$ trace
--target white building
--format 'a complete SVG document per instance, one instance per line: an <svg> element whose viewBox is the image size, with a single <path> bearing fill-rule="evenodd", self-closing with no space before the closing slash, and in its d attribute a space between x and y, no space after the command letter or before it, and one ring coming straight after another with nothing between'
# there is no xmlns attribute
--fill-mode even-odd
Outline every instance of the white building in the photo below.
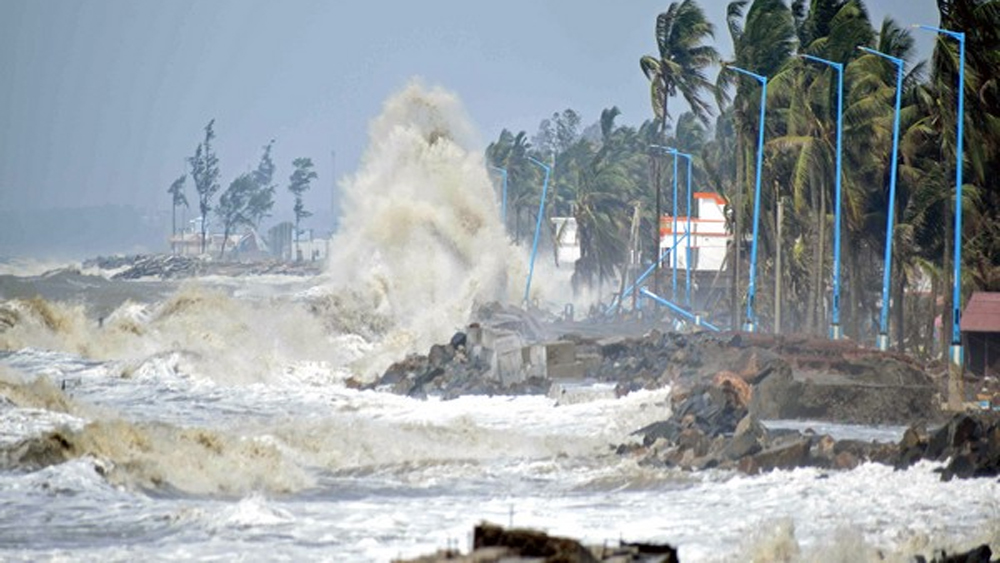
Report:
<svg viewBox="0 0 1000 563"><path fill-rule="evenodd" d="M687 234L688 216L679 216L676 221L677 241L677 269L686 269L688 262L688 248L690 248L691 270L697 272L715 272L722 268L725 261L728 244L733 237L727 230L725 212L725 199L716 193L697 192L693 196L695 214L690 218L691 236L690 241L682 237ZM661 255L670 252L674 244L674 217L665 214L661 217L660 228L660 247ZM663 262L666 267L672 264L672 258L667 257Z"/></svg>
<svg viewBox="0 0 1000 563"><path fill-rule="evenodd" d="M573 268L576 262L581 256L581 250L577 223L575 217L552 217L551 221L553 225L556 248L556 255L559 265Z"/></svg>

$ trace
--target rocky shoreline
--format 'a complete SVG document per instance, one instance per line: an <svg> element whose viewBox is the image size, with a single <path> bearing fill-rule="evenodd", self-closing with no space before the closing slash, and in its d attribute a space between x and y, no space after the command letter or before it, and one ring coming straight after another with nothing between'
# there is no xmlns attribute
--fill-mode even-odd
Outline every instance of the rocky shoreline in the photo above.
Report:
<svg viewBox="0 0 1000 563"><path fill-rule="evenodd" d="M116 280L155 279L172 280L209 275L236 276L243 275L265 275L272 274L305 276L316 275L322 271L322 262L299 262L295 263L276 260L256 260L250 261L214 260L209 257L166 254L150 254L148 255L124 255L105 257L101 256L84 261L82 265L85 269L94 268L107 271L120 270L111 277Z"/></svg>
<svg viewBox="0 0 1000 563"><path fill-rule="evenodd" d="M635 431L636 441L612 446L619 455L637 458L642 465L689 470L722 469L753 473L799 467L850 469L870 460L903 469L921 460L940 462L942 479L998 476L1000 472L1000 413L974 412L948 415L940 410L944 373L933 375L910 357L860 348L850 342L740 334L662 333L654 330L639 338L588 338L572 334L544 346L566 356L565 347L572 345L577 384L606 384L617 397L642 389L673 388L671 404L661 421ZM369 384L353 382L356 387L385 390L414 397L436 396L446 399L469 394L550 394L568 381L542 375L528 363L529 377L510 379L496 376L495 351L461 331L446 344L434 345L426 355L413 355L391 366L380 378ZM761 421L781 419L819 420L858 425L895 424L909 427L898 444L840 439L810 431L768 429ZM521 355L530 356L527 346ZM477 324L470 331L483 330Z"/></svg>
<svg viewBox="0 0 1000 563"><path fill-rule="evenodd" d="M633 543L620 540L617 546L587 546L575 539L548 535L540 531L528 529L505 528L484 522L474 527L471 550L465 555L459 549L446 548L433 554L405 560L397 560L393 563L508 563L527 562L568 563L680 563L676 547L667 544ZM916 563L988 563L1000 561L992 558L992 548L984 544L964 552L949 553L936 549L930 560L917 555L912 561Z"/></svg>

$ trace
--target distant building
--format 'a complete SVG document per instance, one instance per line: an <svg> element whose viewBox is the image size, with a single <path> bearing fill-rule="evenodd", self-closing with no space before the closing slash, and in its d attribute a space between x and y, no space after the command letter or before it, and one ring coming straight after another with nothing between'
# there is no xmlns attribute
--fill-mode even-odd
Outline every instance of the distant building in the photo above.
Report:
<svg viewBox="0 0 1000 563"><path fill-rule="evenodd" d="M965 366L968 371L980 377L1000 375L1000 293L992 292L974 292L970 298L960 319L960 326L965 348Z"/></svg>
<svg viewBox="0 0 1000 563"><path fill-rule="evenodd" d="M554 237L556 248L556 258L560 267L574 267L576 262L581 256L581 251L578 227L577 222L575 217L552 217L551 220L554 230Z"/></svg>
<svg viewBox="0 0 1000 563"><path fill-rule="evenodd" d="M294 254L293 244L294 238L294 224L289 221L284 221L272 227L268 230L268 237L269 247L274 257L287 261L291 260Z"/></svg>
<svg viewBox="0 0 1000 563"><path fill-rule="evenodd" d="M329 253L331 238L315 237L313 229L308 229L300 232L298 242L292 242L294 253L293 259L296 261L318 261L325 260Z"/></svg>
<svg viewBox="0 0 1000 563"><path fill-rule="evenodd" d="M716 193L697 192L693 194L694 212L690 220L691 226L690 254L691 270L696 273L701 272L716 272L721 269L725 261L728 246L733 236L728 232L725 211L725 199ZM687 234L688 216L678 216L676 223L678 246L677 264L679 269L687 269L687 257L688 241L682 238ZM661 255L670 252L674 244L674 217L664 214L660 221L660 247ZM664 266L673 265L672 257L664 258Z"/></svg>
<svg viewBox="0 0 1000 563"><path fill-rule="evenodd" d="M247 229L241 233L232 234L225 238L221 233L206 233L204 249L204 254L214 257L219 256L225 244L225 256L246 259L255 259L264 257L270 253L266 242L258 235L254 229ZM202 237L200 232L190 229L181 231L170 237L169 242L172 253L179 255L196 256L202 254Z"/></svg>

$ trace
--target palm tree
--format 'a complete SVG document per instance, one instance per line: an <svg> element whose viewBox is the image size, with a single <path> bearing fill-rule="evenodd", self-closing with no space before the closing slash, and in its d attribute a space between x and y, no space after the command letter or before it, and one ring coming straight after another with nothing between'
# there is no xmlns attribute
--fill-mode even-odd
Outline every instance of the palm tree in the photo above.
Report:
<svg viewBox="0 0 1000 563"><path fill-rule="evenodd" d="M629 132L615 128L614 121L620 112L616 106L602 112L600 123L601 127L601 146L595 150L589 141L583 139L577 143L579 149L573 166L576 181L574 214L580 238L581 256L576 265L573 279L575 287L583 284L594 286L595 279L598 285L614 277L616 268L625 277L624 268L627 242L626 219L637 184L629 173L627 165Z"/></svg>
<svg viewBox="0 0 1000 563"><path fill-rule="evenodd" d="M656 22L655 36L658 54L640 57L640 66L650 83L650 96L653 112L658 122L661 140L665 140L667 122L670 117L668 106L669 99L681 93L696 116L707 124L711 109L702 95L713 88L705 73L706 69L718 62L719 56L715 48L706 42L714 38L714 27L707 19L701 7L693 0L683 0L672 2L666 11L658 15ZM659 219L661 215L662 197L658 171L654 168L653 175L656 180L656 197L654 234L654 260L659 256ZM658 286L658 277L654 277L654 287Z"/></svg>
<svg viewBox="0 0 1000 563"><path fill-rule="evenodd" d="M173 182L168 190L172 197L172 238L176 236L177 232L176 223L176 211L178 207L182 205L186 208L190 207L184 191L184 186L187 175L182 175ZM174 242L172 241L172 251Z"/></svg>
<svg viewBox="0 0 1000 563"><path fill-rule="evenodd" d="M816 331L824 324L819 303L825 288L824 276L827 241L827 204L834 199L832 194L836 143L836 85L833 68L800 64L794 59L772 78L771 90L784 126L784 135L773 138L769 145L784 154L785 167L775 173L789 173L787 184L791 187L791 199L796 212L788 220L792 228L787 230L793 237L808 236L811 243L812 257L791 255L789 272L793 293L789 301L803 320L805 331ZM793 8L801 51L830 60L845 62L857 56L856 44L870 44L873 32L863 5L859 0L814 0L807 13L798 11L801 7ZM795 295L795 290L802 290L804 295ZM809 279L793 279L802 276Z"/></svg>
<svg viewBox="0 0 1000 563"><path fill-rule="evenodd" d="M704 43L714 38L714 27L707 19L701 7L693 0L683 0L671 3L666 11L658 15L655 34L658 54L642 56L640 66L651 84L651 101L654 114L659 121L661 136L666 132L666 123L670 116L668 108L669 99L680 93L685 99L696 116L707 124L711 111L702 93L713 89L704 71L718 61L719 55L714 46Z"/></svg>
<svg viewBox="0 0 1000 563"><path fill-rule="evenodd" d="M793 14L783 0L755 0L747 10L748 0L736 0L727 6L727 23L734 46L734 59L729 63L766 76L774 76L788 61L794 49L796 39ZM735 225L733 252L730 262L732 275L730 301L733 327L742 325L740 302L743 298L739 283L743 242L742 235L744 221L752 210L743 202L753 200L744 196L754 188L746 180L752 177L758 123L759 99L757 82L740 79L734 72L721 72L716 85L716 97L721 106L726 106L728 88L736 83L736 95L732 103L736 138L736 179L734 193L726 194L734 204L733 208ZM767 208L767 200L762 192L762 207ZM769 120L768 125L774 127L778 120ZM762 183L762 188L772 183L768 180ZM765 232L761 239L767 240L769 234Z"/></svg>
<svg viewBox="0 0 1000 563"><path fill-rule="evenodd" d="M488 164L506 169L508 177L508 209L513 211L514 224L512 238L517 243L521 237L521 218L525 211L531 212L532 206L537 209L541 186L536 167L530 164L527 158L531 152L532 146L525 131L521 131L515 135L505 128L496 140L486 148L486 159Z"/></svg>

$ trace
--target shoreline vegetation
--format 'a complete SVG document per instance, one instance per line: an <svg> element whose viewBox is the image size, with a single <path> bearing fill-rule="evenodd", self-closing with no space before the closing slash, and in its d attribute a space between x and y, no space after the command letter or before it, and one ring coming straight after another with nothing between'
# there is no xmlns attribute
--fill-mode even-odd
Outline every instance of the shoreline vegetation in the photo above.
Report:
<svg viewBox="0 0 1000 563"><path fill-rule="evenodd" d="M637 126L615 123L621 112L612 105L590 124L569 107L540 122L537 132L505 128L485 151L488 165L505 171L508 231L514 241L530 243L542 189L542 173L529 159L552 163L547 216L575 217L581 248L572 276L575 289L608 288L649 264L661 246L662 227L671 217L696 215L684 188L688 181L696 192L713 192L726 200L726 229L739 244L727 244L719 289L724 295L694 302L704 317L725 317L730 328L754 321L758 330L823 336L833 325L858 342L874 342L877 334L887 335L893 348L931 358L942 358L949 343L935 334L952 335L953 312L975 291L1000 291L1000 110L996 71L1000 64L1000 1L937 2L939 21L909 21L906 12L873 22L863 0L763 0L728 2L724 29L716 29L697 0L673 0L648 28L651 54L635 59L650 85L651 117ZM965 34L964 85L959 85L959 42L939 34L931 60L916 60L915 36L929 33L910 24L927 24ZM963 230L955 236L957 100L964 99ZM898 114L895 109L896 68L862 46L904 61ZM961 243L959 303L953 303L955 240ZM816 58L842 65L844 98L839 105L836 68L816 63ZM832 263L837 232L844 250L840 264ZM743 70L766 78L765 99L759 81L732 70ZM671 147L692 157L686 162L658 148ZM649 282L653 294L667 283L662 277ZM893 142L894 118L899 117L898 152ZM747 299L752 302L752 319L743 319ZM887 236L891 242L891 260L885 264ZM883 272L889 269L888 290L883 290ZM756 275L755 296L746 295ZM885 317L880 310L886 301L892 305ZM638 251L642 264L631 262Z"/></svg>

